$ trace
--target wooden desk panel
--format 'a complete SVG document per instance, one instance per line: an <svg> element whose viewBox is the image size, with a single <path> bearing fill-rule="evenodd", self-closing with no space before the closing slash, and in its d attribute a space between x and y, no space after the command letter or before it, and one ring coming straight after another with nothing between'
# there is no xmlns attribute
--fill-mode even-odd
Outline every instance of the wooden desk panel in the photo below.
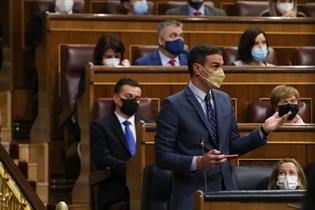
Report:
<svg viewBox="0 0 315 210"><path fill-rule="evenodd" d="M222 89L231 95L235 100L237 116L239 122L246 122L246 108L249 102L263 98L268 98L271 90L275 85L282 84L288 84L296 86L301 93L301 97L313 99L315 96L314 88L315 84L315 71L314 67L307 67L303 68L299 67L285 67L265 68L225 67L226 78L223 84ZM139 67L117 68L100 67L91 67L91 71L87 74L91 80L87 80L86 93L91 92L88 100L92 104L94 99L100 97L112 97L113 87L118 80L122 77L131 77L137 80L141 83L143 90L143 95L147 97L158 98L162 101L166 97L180 90L186 85L189 80L189 75L184 67L179 67L174 70L173 68L159 67ZM39 114L33 127L31 140L39 142L50 141L61 138L58 134L62 133L58 124L58 118L61 113L59 105L58 77L57 73L51 74L52 72L43 71L39 75L40 79L39 100ZM313 112L315 109L315 103L311 103ZM314 122L315 113L311 122ZM54 59L48 59L50 63ZM42 59L41 62L46 62Z"/></svg>
<svg viewBox="0 0 315 210"><path fill-rule="evenodd" d="M120 37L126 46L137 44L156 44L156 26L161 21L171 19L181 20L184 24L186 42L190 47L203 41L218 45L238 45L239 38L244 29L254 25L260 27L276 38L269 38L274 41L274 47L281 46L296 46L309 45L315 42L315 19L308 19L300 18L283 20L267 18L243 18L237 19L229 17L203 17L199 18L181 17L153 16L146 17L134 16L122 16L79 14L68 15L48 14L46 22L46 31L44 39L38 48L36 54L36 62L39 78L39 114L31 133L31 141L39 142L62 138L59 134L56 116L61 112L58 109L60 102L59 96L60 70L58 59L59 48L61 44L95 44L100 35L106 32ZM175 87L177 90L181 88Z"/></svg>
<svg viewBox="0 0 315 210"><path fill-rule="evenodd" d="M97 97L111 97L113 93L113 87L118 79L122 77L131 77L139 81L142 87L145 96L163 99L167 96L183 88L189 79L189 75L184 66L175 69L163 67L143 67L113 68L89 65L86 70L86 78L85 83L86 87L84 96L79 101L79 122L81 129L81 149L82 153L81 164L81 173L75 185L73 192L73 202L85 202L89 203L89 185L88 178L90 166L89 133L90 120L91 118L90 114L93 102ZM302 96L307 95L307 97L314 98L315 69L313 67L307 68L281 67L271 68L267 70L263 68L244 68L243 66L241 71L238 67L225 67L226 79L222 87L230 91L236 99L239 120L242 119L241 107L247 105L248 101L254 99L259 99L261 93L269 93L273 86L282 83L300 85L301 93ZM264 161L277 160L284 157L293 157L300 161L303 166L311 160L307 159L314 157L314 125L307 127L299 128L289 131L290 129L279 130L276 134L271 134L270 139L270 143L262 151L256 150L244 157L243 162L256 161ZM154 162L154 146L153 142L154 128L151 128L150 132L144 134L144 140L139 140L142 144L143 151L144 156L141 160L143 165ZM260 125L240 125L241 133L247 133ZM296 131L299 134L291 134ZM256 90L256 93L250 89ZM304 138L303 142L299 142Z"/></svg>
<svg viewBox="0 0 315 210"><path fill-rule="evenodd" d="M237 210L291 210L293 206L299 206L303 199L305 195L305 191L280 192L270 191L238 191L240 192L231 191L209 192L211 193L204 194L199 191L194 194L194 210L214 210L212 209L231 210L229 209Z"/></svg>
<svg viewBox="0 0 315 210"><path fill-rule="evenodd" d="M238 0L211 0L214 4L217 7L222 9L224 4L233 4ZM104 2L104 0L85 0L86 7L88 4L88 6L90 12L93 5L94 4L100 4ZM155 3L155 4L159 2L167 2L170 0L150 0L150 1ZM312 0L299 0L299 4L302 4L306 2L312 2ZM179 1L187 2L187 0L176 0Z"/></svg>

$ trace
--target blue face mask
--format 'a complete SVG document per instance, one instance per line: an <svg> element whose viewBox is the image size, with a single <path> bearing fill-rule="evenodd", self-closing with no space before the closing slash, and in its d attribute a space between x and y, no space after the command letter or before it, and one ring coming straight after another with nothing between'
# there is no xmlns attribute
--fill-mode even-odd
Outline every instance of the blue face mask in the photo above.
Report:
<svg viewBox="0 0 315 210"><path fill-rule="evenodd" d="M251 53L254 61L264 61L266 59L268 52L268 51L267 47L259 48L255 48L256 47L252 48L252 49Z"/></svg>
<svg viewBox="0 0 315 210"><path fill-rule="evenodd" d="M181 39L176 39L178 40L169 41L165 41L165 49L170 53L177 56L178 55L183 52L184 48L184 41Z"/></svg>
<svg viewBox="0 0 315 210"><path fill-rule="evenodd" d="M149 9L149 5L148 5L147 1L141 1L143 0L135 2L133 4L133 13L137 15L143 15L147 14Z"/></svg>

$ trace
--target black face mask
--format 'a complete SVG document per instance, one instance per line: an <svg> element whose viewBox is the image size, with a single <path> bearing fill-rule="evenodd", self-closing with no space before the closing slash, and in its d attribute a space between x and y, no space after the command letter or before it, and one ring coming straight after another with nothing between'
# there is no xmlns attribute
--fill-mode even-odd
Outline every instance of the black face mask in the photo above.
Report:
<svg viewBox="0 0 315 210"><path fill-rule="evenodd" d="M120 98L123 104L122 103L122 107L120 107L120 109L125 115L130 116L134 115L137 111L139 104L137 101L139 99L133 98L135 99L124 99Z"/></svg>
<svg viewBox="0 0 315 210"><path fill-rule="evenodd" d="M290 120L294 119L294 118L297 114L299 110L298 105L299 104L293 104L287 103L289 104L280 105L278 106L279 110L279 115L280 117L284 115L290 111L291 111L292 114L289 115L288 120Z"/></svg>

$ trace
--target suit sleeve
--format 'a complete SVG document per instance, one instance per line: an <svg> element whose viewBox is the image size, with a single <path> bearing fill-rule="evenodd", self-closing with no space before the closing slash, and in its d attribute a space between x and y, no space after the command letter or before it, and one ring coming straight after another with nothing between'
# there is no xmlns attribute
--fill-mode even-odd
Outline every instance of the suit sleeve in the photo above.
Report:
<svg viewBox="0 0 315 210"><path fill-rule="evenodd" d="M98 169L104 169L109 166L112 172L112 173L119 174L125 174L126 166L126 162L116 158L111 155L108 146L107 141L109 141L109 137L105 128L99 122L95 121L91 123L90 131L91 153L92 159L95 165Z"/></svg>
<svg viewBox="0 0 315 210"><path fill-rule="evenodd" d="M180 121L178 115L174 106L170 101L166 100L162 104L157 121L156 133L155 140L155 156L156 164L161 168L178 172L179 173L190 173L191 164L192 162L193 156L186 155L180 154L176 152L176 147L178 139L178 134L180 131Z"/></svg>
<svg viewBox="0 0 315 210"><path fill-rule="evenodd" d="M233 115L230 138L230 153L233 154L237 154L242 155L248 152L266 144L267 143L267 139L262 139L259 133L259 129L256 129L247 135L240 137L239 130L237 124L237 122L235 116L235 112Z"/></svg>
<svg viewBox="0 0 315 210"><path fill-rule="evenodd" d="M135 60L134 65L141 65L140 60L140 58L139 58Z"/></svg>

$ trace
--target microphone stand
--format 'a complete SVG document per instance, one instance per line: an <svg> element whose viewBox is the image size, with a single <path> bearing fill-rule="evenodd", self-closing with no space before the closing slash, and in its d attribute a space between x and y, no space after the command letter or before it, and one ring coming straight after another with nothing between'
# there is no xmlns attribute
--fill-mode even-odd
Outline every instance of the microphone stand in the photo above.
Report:
<svg viewBox="0 0 315 210"><path fill-rule="evenodd" d="M205 155L204 143L204 139L202 137L201 142L201 144L200 142L202 148L203 162L203 168L204 180L205 190L205 194L208 192L207 187L207 178L206 171L205 162L204 164L206 156Z"/></svg>

